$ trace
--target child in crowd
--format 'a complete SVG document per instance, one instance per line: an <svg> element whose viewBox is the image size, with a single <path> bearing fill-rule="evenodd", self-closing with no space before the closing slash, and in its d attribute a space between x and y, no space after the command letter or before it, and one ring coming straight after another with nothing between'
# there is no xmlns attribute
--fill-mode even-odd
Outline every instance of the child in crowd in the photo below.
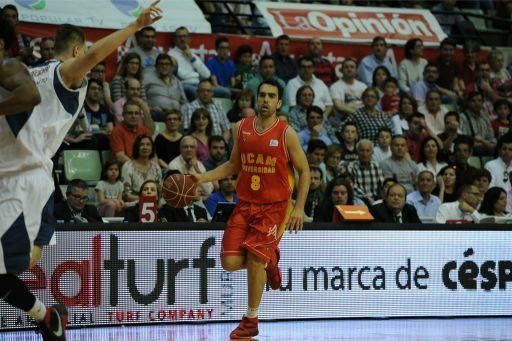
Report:
<svg viewBox="0 0 512 341"><path fill-rule="evenodd" d="M509 131L509 119L512 112L512 104L505 99L501 99L494 103L494 114L498 117L491 122L491 123L496 139L498 139Z"/></svg>
<svg viewBox="0 0 512 341"><path fill-rule="evenodd" d="M356 148L356 144L359 139L358 134L358 129L355 123L351 122L344 123L344 125L338 137L340 141L340 143L343 153L346 167L351 162L358 159L358 156Z"/></svg>
<svg viewBox="0 0 512 341"><path fill-rule="evenodd" d="M373 159L376 163L378 163L383 160L389 158L391 155L391 151L390 147L392 138L392 134L391 129L384 127L379 129L377 141L377 146L374 148Z"/></svg>
<svg viewBox="0 0 512 341"><path fill-rule="evenodd" d="M112 217L122 215L124 209L123 194L124 186L121 180L121 171L118 163L114 161L107 161L104 167L102 175L102 179L97 184L95 188L99 204L99 212L101 217Z"/></svg>
<svg viewBox="0 0 512 341"><path fill-rule="evenodd" d="M255 103L255 99L253 94L250 89L243 89L235 100L232 108L228 111L227 116L230 122L235 123L243 118L242 111L247 108L254 108Z"/></svg>
<svg viewBox="0 0 512 341"><path fill-rule="evenodd" d="M237 58L238 62L235 66L235 87L241 89L245 89L249 80L254 76L255 72L255 65L252 60L253 50L249 45L240 45L237 51Z"/></svg>
<svg viewBox="0 0 512 341"><path fill-rule="evenodd" d="M388 77L384 83L384 94L381 99L381 105L382 111L386 113L390 118L398 112L400 104L400 96L398 92L398 83L397 79L393 77Z"/></svg>

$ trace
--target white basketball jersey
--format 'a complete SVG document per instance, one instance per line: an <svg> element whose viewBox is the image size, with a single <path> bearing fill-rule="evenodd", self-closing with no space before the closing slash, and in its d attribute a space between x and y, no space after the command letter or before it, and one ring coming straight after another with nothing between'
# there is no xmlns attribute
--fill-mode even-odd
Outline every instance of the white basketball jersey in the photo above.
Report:
<svg viewBox="0 0 512 341"><path fill-rule="evenodd" d="M73 90L67 88L61 78L59 71L61 61L52 60L41 66L31 69L30 72L40 92L41 103L29 111L7 116L0 116L0 177L17 175L26 170L43 167L50 173L52 169L51 159L57 151L81 109L84 103L87 87L87 82L85 78L80 88ZM5 96L7 90L0 88L0 98Z"/></svg>

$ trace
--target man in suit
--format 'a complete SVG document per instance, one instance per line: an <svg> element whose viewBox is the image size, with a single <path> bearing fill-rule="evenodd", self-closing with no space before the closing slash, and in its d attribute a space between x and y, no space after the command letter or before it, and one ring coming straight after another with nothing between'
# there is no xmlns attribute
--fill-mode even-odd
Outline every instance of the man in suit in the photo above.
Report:
<svg viewBox="0 0 512 341"><path fill-rule="evenodd" d="M161 221L164 222L208 222L208 215L207 210L196 202L190 205L183 208L174 208L167 204L161 207L158 214Z"/></svg>
<svg viewBox="0 0 512 341"><path fill-rule="evenodd" d="M406 203L407 192L404 186L398 182L389 187L383 202L379 204L375 205L370 208L370 212L374 217L376 222L406 223L421 223L416 210L414 206Z"/></svg>
<svg viewBox="0 0 512 341"><path fill-rule="evenodd" d="M101 223L102 220L95 206L87 204L86 203L88 199L88 186L86 182L80 179L74 179L69 184L66 191L66 200L55 205L54 210L54 215L57 221L80 223Z"/></svg>

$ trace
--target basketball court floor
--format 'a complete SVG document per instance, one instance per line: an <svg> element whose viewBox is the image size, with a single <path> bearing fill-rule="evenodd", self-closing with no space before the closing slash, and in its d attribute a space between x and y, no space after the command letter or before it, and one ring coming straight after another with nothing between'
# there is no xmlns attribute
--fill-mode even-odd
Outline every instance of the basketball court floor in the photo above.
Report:
<svg viewBox="0 0 512 341"><path fill-rule="evenodd" d="M495 340L504 341L512 340L512 318L458 318L456 319L401 319L379 320L340 320L316 321L266 322L260 323L260 334L257 340L320 340L325 341L330 340L399 341L425 341L429 340L438 341L491 341ZM136 341L140 340L161 341L212 341L229 340L229 333L235 327L237 323L210 323L208 324L191 324L136 326L72 329L68 331L68 340L123 341ZM41 340L40 336L32 331L0 333L0 341L18 341L25 340L30 341Z"/></svg>

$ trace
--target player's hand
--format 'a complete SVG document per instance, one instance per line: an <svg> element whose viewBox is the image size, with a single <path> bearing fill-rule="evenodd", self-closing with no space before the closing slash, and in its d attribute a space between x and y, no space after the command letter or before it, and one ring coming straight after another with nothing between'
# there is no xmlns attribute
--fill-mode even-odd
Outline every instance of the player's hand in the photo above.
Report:
<svg viewBox="0 0 512 341"><path fill-rule="evenodd" d="M197 173L190 173L186 175L190 176L193 181L197 184L199 184L203 182L202 179L202 175Z"/></svg>
<svg viewBox="0 0 512 341"><path fill-rule="evenodd" d="M159 0L158 0L154 2L142 12L139 16L136 21L137 27L141 28L152 25L155 22L162 18L162 10L156 5L161 1Z"/></svg>
<svg viewBox="0 0 512 341"><path fill-rule="evenodd" d="M288 220L286 229L291 233L293 232L297 233L303 229L303 218L304 214L303 210L299 210L294 208L292 211L290 216Z"/></svg>

